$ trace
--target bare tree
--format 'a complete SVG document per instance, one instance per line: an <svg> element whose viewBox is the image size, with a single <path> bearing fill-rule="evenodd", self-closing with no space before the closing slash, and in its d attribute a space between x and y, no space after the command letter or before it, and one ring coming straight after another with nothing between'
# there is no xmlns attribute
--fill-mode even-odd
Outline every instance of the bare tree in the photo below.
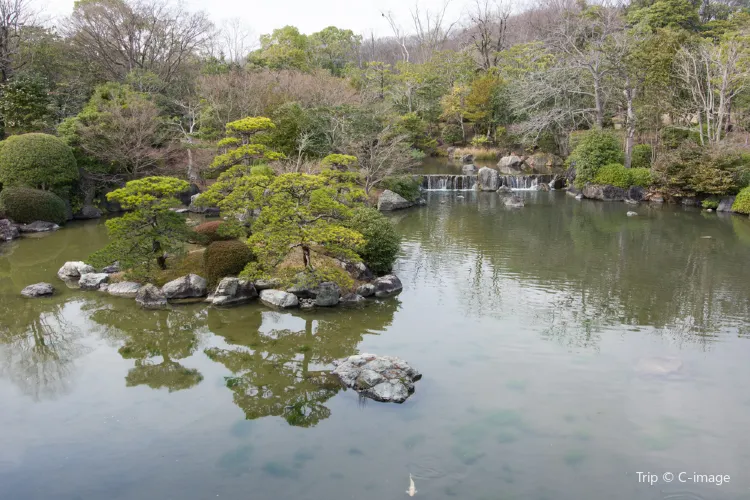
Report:
<svg viewBox="0 0 750 500"><path fill-rule="evenodd" d="M15 71L24 65L26 61L22 61L17 58L22 42L24 28L32 26L36 21L36 13L31 9L31 0L0 0L0 84L7 82Z"/></svg>
<svg viewBox="0 0 750 500"><path fill-rule="evenodd" d="M506 44L508 25L508 20L510 16L510 7L505 4L490 3L490 0L475 0L474 7L469 13L469 19L472 25L468 30L469 36L480 56L482 67L486 70L497 65L500 52L506 48Z"/></svg>
<svg viewBox="0 0 750 500"><path fill-rule="evenodd" d="M446 12L450 4L450 0L445 0L441 8L435 11L426 10L421 12L417 1L411 15L415 31L422 62L429 60L433 53L443 49L458 21L446 22Z"/></svg>
<svg viewBox="0 0 750 500"><path fill-rule="evenodd" d="M365 192L369 195L370 191L383 181L386 177L408 173L417 163L412 157L407 136L394 134L390 126L387 126L375 134L364 134L350 140L345 149L348 153L357 157L359 168L363 179Z"/></svg>
<svg viewBox="0 0 750 500"><path fill-rule="evenodd" d="M402 60L405 62L409 62L410 55L407 46L407 36L405 31L397 22L392 12L385 13L381 12L381 14L387 21L390 26L395 38L398 41L401 52Z"/></svg>
<svg viewBox="0 0 750 500"><path fill-rule="evenodd" d="M253 29L244 23L240 19L235 17L224 21L221 26L220 33L220 40L221 48L230 62L240 65L244 63L248 54L258 46L258 38Z"/></svg>

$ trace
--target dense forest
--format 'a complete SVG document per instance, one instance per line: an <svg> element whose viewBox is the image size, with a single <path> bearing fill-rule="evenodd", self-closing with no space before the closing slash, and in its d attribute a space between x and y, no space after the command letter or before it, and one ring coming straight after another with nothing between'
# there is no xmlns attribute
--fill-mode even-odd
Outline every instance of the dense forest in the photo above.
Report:
<svg viewBox="0 0 750 500"><path fill-rule="evenodd" d="M589 4L582 0L543 0L521 12L487 0L467 4L463 19L447 19L445 9L428 11L412 8L410 19L399 19L385 11L381 19L393 35L367 38L343 27L330 27L308 35L289 25L253 39L240 20L216 27L205 12L192 12L164 0L78 0L71 15L53 25L41 21L26 0L0 0L0 113L3 136L41 132L57 136L71 147L80 173L70 196L89 201L97 190L149 175L174 175L200 185L228 166L226 155L272 162L278 171L315 172L330 153L356 158L367 192L392 175L407 172L422 156L444 154L448 146L472 147L476 156L494 158L513 152L520 155L541 152L567 157L582 141L595 149L577 155L583 180L592 180L603 158L587 172L587 157L604 154L607 163L652 169L650 182L673 193L734 194L747 184L750 62L750 4L745 0L640 0L627 4ZM268 117L274 126L238 134L229 132L225 125L247 117ZM610 141L617 144L614 155L596 149Z"/></svg>

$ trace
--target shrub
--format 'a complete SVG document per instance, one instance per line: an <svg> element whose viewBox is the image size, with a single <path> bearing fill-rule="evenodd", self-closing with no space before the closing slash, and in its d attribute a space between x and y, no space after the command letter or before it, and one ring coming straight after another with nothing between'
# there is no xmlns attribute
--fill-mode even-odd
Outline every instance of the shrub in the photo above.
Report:
<svg viewBox="0 0 750 500"><path fill-rule="evenodd" d="M396 193L410 201L416 201L421 195L421 184L419 180L410 176L399 176L397 177L390 177L383 180L381 184L384 189L388 189Z"/></svg>
<svg viewBox="0 0 750 500"><path fill-rule="evenodd" d="M334 282L340 287L342 291L347 291L353 289L354 281L345 270L339 267L327 260L318 261L314 269L292 267L279 269L274 277L281 280L283 287L298 286L313 289L323 282Z"/></svg>
<svg viewBox="0 0 750 500"><path fill-rule="evenodd" d="M665 127L660 134L663 145L670 149L675 149L686 142L691 142L695 144L700 144L700 134L696 131L675 127Z"/></svg>
<svg viewBox="0 0 750 500"><path fill-rule="evenodd" d="M64 189L76 180L79 175L76 161L70 148L63 141L51 135L38 133L30 133L10 137L2 142L3 146L0 150L0 182L6 186L22 186L49 190L55 190Z"/></svg>
<svg viewBox="0 0 750 500"><path fill-rule="evenodd" d="M576 172L576 184L580 186L593 180L601 167L611 164L623 164L624 156L619 137L612 132L597 130L592 130L583 135L568 159L568 164L575 164Z"/></svg>
<svg viewBox="0 0 750 500"><path fill-rule="evenodd" d="M472 146L478 147L482 147L486 146L489 142L488 138L486 136L482 135L477 135L473 137L472 138L470 142Z"/></svg>
<svg viewBox="0 0 750 500"><path fill-rule="evenodd" d="M750 187L745 187L738 193L732 206L732 211L737 213L746 214L750 214Z"/></svg>
<svg viewBox="0 0 750 500"><path fill-rule="evenodd" d="M446 144L452 145L463 142L463 134L460 126L453 124L446 124L441 133L441 137Z"/></svg>
<svg viewBox="0 0 750 500"><path fill-rule="evenodd" d="M652 156L652 149L650 145L646 144L638 144L633 147L631 155L631 168L650 168L651 164Z"/></svg>
<svg viewBox="0 0 750 500"><path fill-rule="evenodd" d="M630 177L630 185L634 186L638 186L644 188L648 188L652 183L651 169L647 168L631 168L628 173Z"/></svg>
<svg viewBox="0 0 750 500"><path fill-rule="evenodd" d="M210 221L202 223L195 227L193 229L197 236L196 241L201 244L207 245L216 241L222 241L234 239L234 237L226 234L218 229L226 223L223 221Z"/></svg>
<svg viewBox="0 0 750 500"><path fill-rule="evenodd" d="M661 154L652 168L654 179L663 189L677 195L700 193L719 195L736 193L740 189L746 185L746 181L750 175L750 154L743 149L732 146L722 145L707 147L703 147L688 141L673 150Z"/></svg>
<svg viewBox="0 0 750 500"><path fill-rule="evenodd" d="M258 164L260 165L255 165L251 167L250 171L251 175L262 175L268 177L273 177L277 174L271 167L265 164Z"/></svg>
<svg viewBox="0 0 750 500"><path fill-rule="evenodd" d="M400 249L401 238L391 221L376 209L370 208L358 208L354 210L353 215L347 226L363 235L366 241L365 245L357 249L358 254L369 268L376 274L384 274L390 271Z"/></svg>
<svg viewBox="0 0 750 500"><path fill-rule="evenodd" d="M630 187L630 176L628 170L622 164L613 163L601 167L592 181L597 184L606 184L626 189Z"/></svg>
<svg viewBox="0 0 750 500"><path fill-rule="evenodd" d="M705 209L711 209L715 210L718 208L719 204L719 200L715 198L709 198L702 201L702 207Z"/></svg>
<svg viewBox="0 0 750 500"><path fill-rule="evenodd" d="M62 224L66 222L66 206L64 201L52 192L22 187L9 187L0 192L0 212L4 212L6 216L19 223L30 223L38 220Z"/></svg>
<svg viewBox="0 0 750 500"><path fill-rule="evenodd" d="M351 166L356 165L357 159L355 156L342 154L329 154L321 160L321 165L325 167L347 167Z"/></svg>
<svg viewBox="0 0 750 500"><path fill-rule="evenodd" d="M247 244L238 240L230 240L228 241L217 241L210 244L206 249L204 256L204 269L206 274L206 278L210 284L215 284L224 277L229 276L236 276L243 270L248 263L255 259L251 250Z"/></svg>

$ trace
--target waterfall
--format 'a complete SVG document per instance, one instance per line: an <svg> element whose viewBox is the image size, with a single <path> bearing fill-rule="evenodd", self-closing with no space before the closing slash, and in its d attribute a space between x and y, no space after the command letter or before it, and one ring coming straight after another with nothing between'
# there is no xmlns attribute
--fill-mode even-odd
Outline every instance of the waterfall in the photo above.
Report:
<svg viewBox="0 0 750 500"><path fill-rule="evenodd" d="M477 179L477 175L448 175L439 174L435 175L424 175L422 186L424 190L431 191L467 191L476 189Z"/></svg>
<svg viewBox="0 0 750 500"><path fill-rule="evenodd" d="M539 184L544 183L548 184L553 181L554 175L546 174L534 174L530 175L499 175L500 186L507 186L514 190L536 190Z"/></svg>

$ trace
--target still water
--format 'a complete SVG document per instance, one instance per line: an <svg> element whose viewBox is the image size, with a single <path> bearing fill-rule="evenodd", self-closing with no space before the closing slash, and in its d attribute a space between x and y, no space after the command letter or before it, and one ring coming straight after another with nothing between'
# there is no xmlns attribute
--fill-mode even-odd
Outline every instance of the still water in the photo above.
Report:
<svg viewBox="0 0 750 500"><path fill-rule="evenodd" d="M627 205L577 201L560 192L524 192L524 209L506 210L495 193L428 193L428 205L392 215L406 241L395 271L405 284L401 296L357 310L279 313L254 305L222 310L199 305L149 312L137 309L133 301L66 289L54 274L65 260L77 260L102 246L106 237L102 223L75 223L52 235L0 245L0 499L339 499L380 500L405 498L411 472L419 497L435 499L750 499L750 393L746 387L750 376L750 220L673 207L638 206L639 217L626 218ZM425 374L412 397L403 405L378 404L336 387L324 376L332 360L358 351L401 356ZM664 483L662 473L729 474L729 484ZM17 294L25 285L40 281L54 282L62 292L52 299L24 300ZM655 485L639 483L637 471L659 475Z"/></svg>

